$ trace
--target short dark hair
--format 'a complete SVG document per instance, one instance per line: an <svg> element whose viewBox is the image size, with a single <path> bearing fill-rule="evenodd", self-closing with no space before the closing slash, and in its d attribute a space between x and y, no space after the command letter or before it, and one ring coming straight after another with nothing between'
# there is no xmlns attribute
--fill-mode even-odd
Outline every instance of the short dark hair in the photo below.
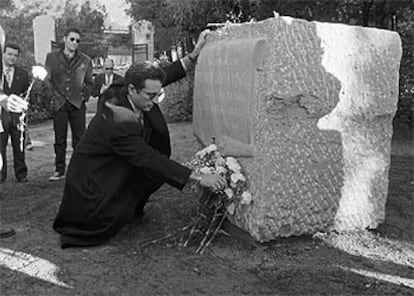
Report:
<svg viewBox="0 0 414 296"><path fill-rule="evenodd" d="M19 46L15 44L11 43L6 43L6 45L4 47L4 53L6 50L6 48L11 48L17 50L19 54L21 51L21 50Z"/></svg>
<svg viewBox="0 0 414 296"><path fill-rule="evenodd" d="M166 74L161 68L161 67L154 63L149 61L139 62L134 64L126 71L125 76L125 85L133 84L137 91L142 90L145 86L145 80L149 79L154 80L159 80L162 84L166 78Z"/></svg>
<svg viewBox="0 0 414 296"><path fill-rule="evenodd" d="M65 31L64 36L68 36L71 33L76 33L80 35L80 36L82 35L79 29L74 27L69 27L71 28L67 28Z"/></svg>

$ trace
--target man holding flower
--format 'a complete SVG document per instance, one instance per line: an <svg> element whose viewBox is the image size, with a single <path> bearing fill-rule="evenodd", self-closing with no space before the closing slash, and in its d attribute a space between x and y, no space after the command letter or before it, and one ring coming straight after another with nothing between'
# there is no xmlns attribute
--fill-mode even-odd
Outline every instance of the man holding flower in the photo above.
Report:
<svg viewBox="0 0 414 296"><path fill-rule="evenodd" d="M8 95L4 94L0 88L0 133L4 132L3 131L3 127L1 122L2 112L3 111L15 113L21 113L27 110L28 106L28 103L20 97L14 94ZM5 225L0 222L0 238L6 238L14 235L15 231L11 226ZM0 153L0 171L3 167L3 159ZM2 31L0 26L0 36ZM1 54L0 56L0 62L1 60ZM0 54L2 53L0 49Z"/></svg>
<svg viewBox="0 0 414 296"><path fill-rule="evenodd" d="M18 113L22 113L28 109L28 103L20 97L14 94L8 95L3 92L3 78L3 74L0 78L0 135L4 131L2 123L2 117L3 111L7 112ZM0 220L0 238L6 238L14 235L15 231L12 227L2 224ZM5 43L5 33L2 27L0 25L0 69L3 69L3 51ZM3 160L1 152L0 154L0 171L3 167Z"/></svg>
<svg viewBox="0 0 414 296"><path fill-rule="evenodd" d="M18 127L20 122L20 113L7 112L9 111L3 109L1 118L3 130L0 134L0 153L2 156L4 162L0 177L0 182L4 182L7 177L7 164L6 151L9 138L11 139L13 150L13 160L15 175L18 182L27 182L27 167L25 161L25 149L20 149L21 133ZM20 95L26 92L29 85L29 76L27 71L15 65L16 62L20 53L20 49L17 45L8 43L4 47L2 63L2 76L0 88L7 95L13 94ZM25 137L25 133L24 131L23 137Z"/></svg>

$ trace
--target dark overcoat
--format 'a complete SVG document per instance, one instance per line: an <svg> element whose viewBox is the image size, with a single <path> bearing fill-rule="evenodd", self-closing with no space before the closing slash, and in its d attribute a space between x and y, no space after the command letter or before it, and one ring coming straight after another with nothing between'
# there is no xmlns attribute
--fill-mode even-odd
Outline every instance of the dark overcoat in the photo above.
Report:
<svg viewBox="0 0 414 296"><path fill-rule="evenodd" d="M106 241L116 234L123 226L131 221L137 213L141 212L149 195L159 188L163 183L167 183L181 190L188 181L191 170L168 158L171 152L168 127L157 104L148 112L144 112L144 126L137 118L126 97L126 89L121 85L112 85L105 93L104 103L95 115L81 139L71 158L66 177L62 202L54 222L53 228L61 235L61 244L63 248L73 246L88 246L100 244ZM164 85L175 81L185 76L185 72L180 62L176 62L164 69L168 75Z"/></svg>

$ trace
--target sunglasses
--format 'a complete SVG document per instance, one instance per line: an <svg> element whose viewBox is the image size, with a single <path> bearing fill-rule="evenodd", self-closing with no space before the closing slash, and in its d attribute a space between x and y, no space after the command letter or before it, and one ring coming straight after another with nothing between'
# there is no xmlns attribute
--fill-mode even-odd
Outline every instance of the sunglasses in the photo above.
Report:
<svg viewBox="0 0 414 296"><path fill-rule="evenodd" d="M105 68L105 70L113 70L115 68Z"/></svg>
<svg viewBox="0 0 414 296"><path fill-rule="evenodd" d="M77 39L73 37L72 36L69 40L72 42L80 43L80 39Z"/></svg>

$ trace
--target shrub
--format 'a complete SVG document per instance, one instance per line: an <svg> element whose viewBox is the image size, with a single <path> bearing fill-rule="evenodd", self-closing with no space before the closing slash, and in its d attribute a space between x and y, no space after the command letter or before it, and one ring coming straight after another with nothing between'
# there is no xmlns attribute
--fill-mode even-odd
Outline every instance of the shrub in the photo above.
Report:
<svg viewBox="0 0 414 296"><path fill-rule="evenodd" d="M165 118L168 123L179 122L186 122L192 120L193 94L194 82L194 73L195 72L191 71L187 74L187 78L184 79L169 85L165 89L166 97L164 101L159 105L163 113Z"/></svg>
<svg viewBox="0 0 414 296"><path fill-rule="evenodd" d="M52 113L51 106L48 94L48 90L46 84L42 82L36 81L33 86L30 97L30 105L28 113L28 120L29 124L35 124L52 118Z"/></svg>

